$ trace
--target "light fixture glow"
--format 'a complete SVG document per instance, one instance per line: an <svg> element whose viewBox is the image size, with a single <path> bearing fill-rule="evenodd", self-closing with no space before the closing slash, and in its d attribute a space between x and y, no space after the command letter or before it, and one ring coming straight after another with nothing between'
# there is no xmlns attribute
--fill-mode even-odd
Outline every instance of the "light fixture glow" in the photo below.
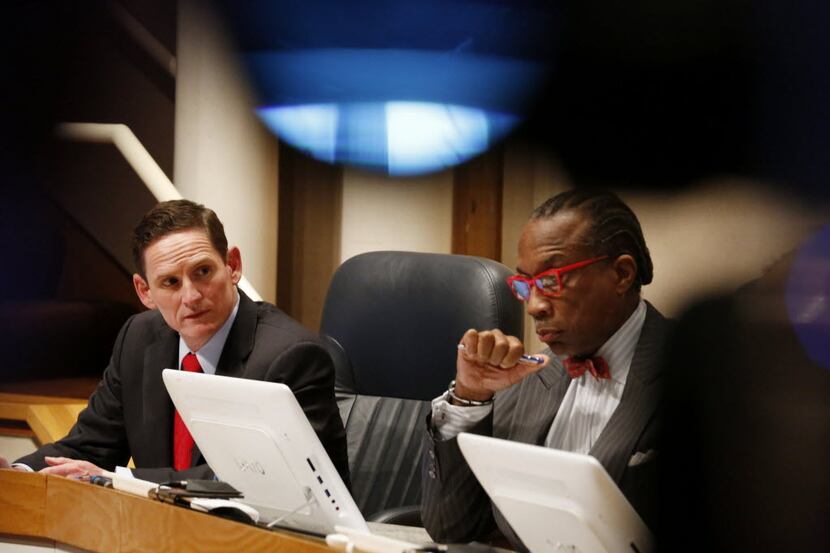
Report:
<svg viewBox="0 0 830 553"><path fill-rule="evenodd" d="M338 104L319 104L260 108L258 113L267 126L282 139L318 159L330 162L345 162L385 171L392 175L414 175L439 170L462 162L483 152L491 144L502 137L518 123L519 117L464 106L426 102L391 101Z"/></svg>

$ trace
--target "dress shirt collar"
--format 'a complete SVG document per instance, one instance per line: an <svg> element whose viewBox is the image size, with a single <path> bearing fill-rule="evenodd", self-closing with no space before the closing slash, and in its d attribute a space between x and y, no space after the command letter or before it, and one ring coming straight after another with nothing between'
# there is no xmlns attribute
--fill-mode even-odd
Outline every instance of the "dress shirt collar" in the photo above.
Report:
<svg viewBox="0 0 830 553"><path fill-rule="evenodd" d="M236 301L233 309L227 320L211 338L208 342L197 351L195 353L202 369L205 374L216 374L218 363L231 328L238 313L240 298L238 291L236 293ZM182 338L180 337L179 344L178 367L181 368L183 358L191 351Z"/></svg>

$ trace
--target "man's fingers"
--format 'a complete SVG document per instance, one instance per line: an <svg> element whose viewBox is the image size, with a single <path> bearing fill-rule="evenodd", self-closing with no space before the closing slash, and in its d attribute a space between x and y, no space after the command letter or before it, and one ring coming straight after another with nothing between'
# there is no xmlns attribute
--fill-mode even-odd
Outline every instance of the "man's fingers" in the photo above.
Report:
<svg viewBox="0 0 830 553"><path fill-rule="evenodd" d="M500 365L501 368L509 368L515 365L520 359L524 351L524 347L521 341L516 336L505 336L505 343L506 351L502 358Z"/></svg>
<svg viewBox="0 0 830 553"><path fill-rule="evenodd" d="M51 466L41 469L39 472L46 474L62 476L69 476L78 469L69 464L60 464L62 465Z"/></svg>
<svg viewBox="0 0 830 553"><path fill-rule="evenodd" d="M479 332L478 339L476 361L480 364L487 364L490 362L490 358L495 342L495 337L493 333L489 331Z"/></svg>
<svg viewBox="0 0 830 553"><path fill-rule="evenodd" d="M481 331L470 329L464 335L459 343L459 349L457 359L456 389L475 394L486 391L492 393L502 390L519 381L527 375L538 370L549 362L549 357L542 355L537 356L541 362L523 361L524 347L520 339L514 336L505 335L501 330L496 329Z"/></svg>
<svg viewBox="0 0 830 553"><path fill-rule="evenodd" d="M517 383L527 376L539 371L546 364L531 364L519 363L509 368L487 367L479 367L478 376L487 388L495 390L503 389Z"/></svg>
<svg viewBox="0 0 830 553"><path fill-rule="evenodd" d="M40 470L41 473L69 477L80 477L96 475L100 475L103 471L99 467L87 461L66 459L61 457L68 462L53 465Z"/></svg>
<svg viewBox="0 0 830 553"><path fill-rule="evenodd" d="M500 331L493 331L494 339L494 343L488 362L488 364L496 366L502 366L505 356L509 354L510 350L510 343L507 337Z"/></svg>
<svg viewBox="0 0 830 553"><path fill-rule="evenodd" d="M461 341L459 343L459 349L461 353L466 360L473 361L477 355L478 345L478 331L474 329L468 329L462 337Z"/></svg>
<svg viewBox="0 0 830 553"><path fill-rule="evenodd" d="M471 329L464 334L459 344L459 349L464 360L481 365L490 365L496 367L506 367L514 365L523 352L523 347L520 340L513 336L508 336L498 329L482 331Z"/></svg>
<svg viewBox="0 0 830 553"><path fill-rule="evenodd" d="M79 475L89 473L88 469L83 461L78 461L64 458L67 462L56 464L43 468L40 472L47 474L65 476Z"/></svg>
<svg viewBox="0 0 830 553"><path fill-rule="evenodd" d="M47 456L43 458L47 464L51 466L57 466L72 462L74 460L64 457L53 457Z"/></svg>
<svg viewBox="0 0 830 553"><path fill-rule="evenodd" d="M4 457L0 456L0 469L5 469L10 468L10 464L9 463Z"/></svg>

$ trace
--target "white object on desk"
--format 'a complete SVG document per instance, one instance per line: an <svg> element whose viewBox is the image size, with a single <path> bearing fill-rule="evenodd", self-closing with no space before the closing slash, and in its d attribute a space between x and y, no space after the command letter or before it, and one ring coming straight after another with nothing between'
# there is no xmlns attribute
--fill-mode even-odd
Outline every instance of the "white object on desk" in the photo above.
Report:
<svg viewBox="0 0 830 553"><path fill-rule="evenodd" d="M588 553L649 553L654 550L654 540L648 528L600 463L592 456L461 432L458 437L458 444L471 469L493 502L526 546L535 553L551 552Z"/></svg>
<svg viewBox="0 0 830 553"><path fill-rule="evenodd" d="M409 551L418 550L421 546L412 543L394 539L347 527L337 526L335 534L326 535L326 543L331 547L347 553L359 552L366 553L403 553Z"/></svg>
<svg viewBox="0 0 830 553"><path fill-rule="evenodd" d="M147 498L149 491L158 487L157 483L136 478L132 476L121 476L115 473L104 471L104 476L108 477L112 480L113 488L117 490Z"/></svg>
<svg viewBox="0 0 830 553"><path fill-rule="evenodd" d="M242 501L259 511L261 521L321 535L332 533L336 524L369 533L368 526L290 389L283 384L165 369L163 373L163 380L177 409L204 457L218 478L244 493Z"/></svg>

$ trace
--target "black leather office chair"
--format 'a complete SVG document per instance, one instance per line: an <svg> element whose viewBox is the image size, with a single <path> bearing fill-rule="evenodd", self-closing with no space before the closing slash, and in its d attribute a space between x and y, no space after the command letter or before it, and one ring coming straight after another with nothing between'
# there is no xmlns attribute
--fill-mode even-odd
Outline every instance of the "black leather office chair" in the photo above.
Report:
<svg viewBox="0 0 830 553"><path fill-rule="evenodd" d="M335 365L338 401L346 429L353 495L358 506L369 520L419 525L421 443L424 421L432 399L443 392L455 374L456 344L468 328L499 328L507 333L521 337L523 330L523 307L512 295L504 280L512 271L494 260L468 256L387 251L366 253L349 259L335 273L324 304L321 332L329 344Z"/></svg>

